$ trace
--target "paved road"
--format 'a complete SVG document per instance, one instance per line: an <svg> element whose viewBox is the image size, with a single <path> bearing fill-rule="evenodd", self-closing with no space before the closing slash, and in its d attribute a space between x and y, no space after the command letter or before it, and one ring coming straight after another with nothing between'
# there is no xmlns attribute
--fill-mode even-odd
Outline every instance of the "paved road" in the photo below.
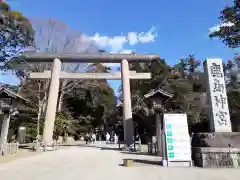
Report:
<svg viewBox="0 0 240 180"><path fill-rule="evenodd" d="M166 168L155 165L156 166L143 163L139 163L131 167L127 168L120 165L123 158L132 158L142 160L155 161L159 160L154 157L139 155L133 155L123 154L117 151L109 150L101 150L100 148L92 147L73 147L66 149L62 149L55 152L49 152L38 154L38 155L20 159L4 164L0 165L0 179L7 180L80 180L113 180L145 180L149 179L154 180L232 180L240 178L240 169L211 169L189 168Z"/></svg>

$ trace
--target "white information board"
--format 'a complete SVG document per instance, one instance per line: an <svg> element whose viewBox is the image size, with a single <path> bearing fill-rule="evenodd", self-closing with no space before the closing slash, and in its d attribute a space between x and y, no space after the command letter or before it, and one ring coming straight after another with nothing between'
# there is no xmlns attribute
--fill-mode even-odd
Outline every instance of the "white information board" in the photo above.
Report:
<svg viewBox="0 0 240 180"><path fill-rule="evenodd" d="M191 161L191 151L190 138L188 130L187 115L185 114L164 114L164 118L165 134L166 140L167 158L168 162L175 161Z"/></svg>

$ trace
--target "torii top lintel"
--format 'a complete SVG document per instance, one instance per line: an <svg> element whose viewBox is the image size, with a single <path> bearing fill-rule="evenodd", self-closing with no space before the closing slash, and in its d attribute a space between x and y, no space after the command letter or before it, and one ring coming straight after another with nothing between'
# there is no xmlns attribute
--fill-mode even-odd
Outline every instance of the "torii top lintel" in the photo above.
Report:
<svg viewBox="0 0 240 180"><path fill-rule="evenodd" d="M71 63L91 62L94 63L119 63L124 59L128 60L130 62L139 62L150 61L155 60L160 58L159 55L153 54L94 54L74 53L55 53L35 52L28 52L23 54L23 56L26 62L30 62L34 63L35 62L51 62L56 58L60 59L62 62Z"/></svg>

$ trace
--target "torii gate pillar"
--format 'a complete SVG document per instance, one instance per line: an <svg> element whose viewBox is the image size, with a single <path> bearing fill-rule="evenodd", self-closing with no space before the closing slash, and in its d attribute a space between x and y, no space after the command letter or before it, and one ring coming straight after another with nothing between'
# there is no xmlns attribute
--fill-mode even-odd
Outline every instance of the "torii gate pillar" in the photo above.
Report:
<svg viewBox="0 0 240 180"><path fill-rule="evenodd" d="M131 95L130 86L129 69L129 65L127 60L125 59L123 59L121 63L121 76L122 80L123 96L123 105L124 105L123 109L124 127L124 140L126 145L130 145L134 143L134 132L132 116L132 110Z"/></svg>
<svg viewBox="0 0 240 180"><path fill-rule="evenodd" d="M44 145L49 146L51 146L53 142L53 135L54 127L56 112L58 98L60 81L59 77L61 70L61 63L60 59L56 58L55 58L53 62L53 64L51 76L49 91L47 103L47 106L45 118L43 136L43 141Z"/></svg>

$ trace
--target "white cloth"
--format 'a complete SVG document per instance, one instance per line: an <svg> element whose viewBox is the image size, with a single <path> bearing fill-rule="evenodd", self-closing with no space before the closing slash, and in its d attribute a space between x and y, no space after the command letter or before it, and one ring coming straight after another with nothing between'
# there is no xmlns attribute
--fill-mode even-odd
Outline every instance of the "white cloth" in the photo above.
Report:
<svg viewBox="0 0 240 180"><path fill-rule="evenodd" d="M118 137L115 133L114 138L115 145L118 141Z"/></svg>
<svg viewBox="0 0 240 180"><path fill-rule="evenodd" d="M110 134L108 132L106 135L106 140L109 141L110 139Z"/></svg>
<svg viewBox="0 0 240 180"><path fill-rule="evenodd" d="M96 135L94 134L92 134L92 139L95 140L96 140Z"/></svg>

